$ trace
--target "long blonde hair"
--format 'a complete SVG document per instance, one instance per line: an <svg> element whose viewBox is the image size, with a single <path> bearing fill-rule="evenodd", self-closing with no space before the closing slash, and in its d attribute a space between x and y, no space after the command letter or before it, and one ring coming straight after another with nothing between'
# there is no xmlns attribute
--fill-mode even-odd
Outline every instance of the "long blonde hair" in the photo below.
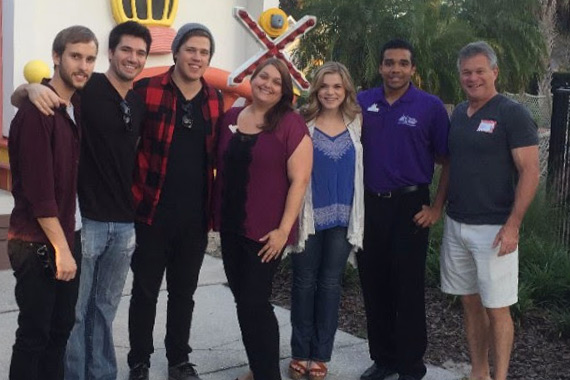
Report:
<svg viewBox="0 0 570 380"><path fill-rule="evenodd" d="M312 82L307 105L300 111L306 121L314 120L318 116L321 111L322 106L318 99L318 92L322 85L326 74L338 74L341 78L345 92L345 98L340 106L340 111L351 121L362 111L356 101L356 92L349 71L341 62L328 61L318 68L314 75Z"/></svg>

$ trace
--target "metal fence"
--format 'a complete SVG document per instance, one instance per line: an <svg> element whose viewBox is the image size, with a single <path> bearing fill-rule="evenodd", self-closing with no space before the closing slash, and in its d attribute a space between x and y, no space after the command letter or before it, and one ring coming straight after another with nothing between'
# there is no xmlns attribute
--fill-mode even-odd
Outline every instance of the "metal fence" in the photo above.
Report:
<svg viewBox="0 0 570 380"><path fill-rule="evenodd" d="M551 130L552 100L552 96L548 97L544 95L533 95L525 93L520 94L516 94L505 92L504 95L522 104L528 109L538 126L539 138L539 153L541 178L546 178L548 167L549 145Z"/></svg>
<svg viewBox="0 0 570 380"><path fill-rule="evenodd" d="M558 231L562 242L570 245L570 219L567 212L570 205L570 94L570 88L560 88L554 90L552 119L550 141L548 165L547 190L550 198L554 206L560 210L563 216L558 223Z"/></svg>
<svg viewBox="0 0 570 380"><path fill-rule="evenodd" d="M546 95L534 95L526 93L517 94L505 92L504 95L526 106L540 129L550 129L552 109L552 96L547 97Z"/></svg>

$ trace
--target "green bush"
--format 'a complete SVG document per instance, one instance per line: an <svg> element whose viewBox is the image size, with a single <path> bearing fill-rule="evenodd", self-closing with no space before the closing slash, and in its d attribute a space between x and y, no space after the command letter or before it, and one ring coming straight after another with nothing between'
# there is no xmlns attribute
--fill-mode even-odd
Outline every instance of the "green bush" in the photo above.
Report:
<svg viewBox="0 0 570 380"><path fill-rule="evenodd" d="M550 205L547 199L545 189L541 187L534 202L529 209L522 227L519 247L520 273L519 277L520 287L526 289L526 293L533 301L533 306L549 309L554 308L561 308L570 309L570 256L568 248L560 242L557 233L557 226L560 219L568 217L568 213L558 210Z"/></svg>
<svg viewBox="0 0 570 380"><path fill-rule="evenodd" d="M570 308L566 308L564 309L560 308L556 308L551 311L551 318L555 321L557 328L556 332L559 337L570 338Z"/></svg>
<svg viewBox="0 0 570 380"><path fill-rule="evenodd" d="M433 287L440 287L440 260L439 262L441 244L443 233L443 216L430 230L430 237L426 261L426 286Z"/></svg>

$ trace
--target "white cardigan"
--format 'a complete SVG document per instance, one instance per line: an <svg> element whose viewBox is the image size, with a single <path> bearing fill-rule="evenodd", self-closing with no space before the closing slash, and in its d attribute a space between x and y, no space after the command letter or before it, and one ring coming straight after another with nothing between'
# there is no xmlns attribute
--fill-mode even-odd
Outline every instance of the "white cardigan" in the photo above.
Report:
<svg viewBox="0 0 570 380"><path fill-rule="evenodd" d="M363 156L362 145L360 141L361 131L361 116L359 115L347 125L347 126L355 151L355 163L354 192L349 222L347 232L347 239L353 247L352 252L362 248L364 228L364 197L363 174ZM309 182L304 199L299 218L299 226L298 243L293 249L294 252L302 252L305 247L305 242L310 235L315 233L311 182ZM308 123L309 132L312 138L315 128L315 119Z"/></svg>

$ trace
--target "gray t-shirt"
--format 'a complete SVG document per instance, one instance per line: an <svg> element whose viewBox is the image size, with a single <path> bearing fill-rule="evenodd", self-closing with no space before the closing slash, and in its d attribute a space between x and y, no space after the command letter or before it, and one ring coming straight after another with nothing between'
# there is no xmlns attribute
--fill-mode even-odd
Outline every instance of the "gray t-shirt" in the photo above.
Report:
<svg viewBox="0 0 570 380"><path fill-rule="evenodd" d="M462 103L456 107L451 118L451 127L449 135L450 165L450 176L447 213L451 218L459 222L469 224L490 224L499 225L505 223L512 209L518 175L511 153L512 149L538 144L537 126L526 109L518 103L498 94L489 101L471 117L467 116L468 102Z"/></svg>

